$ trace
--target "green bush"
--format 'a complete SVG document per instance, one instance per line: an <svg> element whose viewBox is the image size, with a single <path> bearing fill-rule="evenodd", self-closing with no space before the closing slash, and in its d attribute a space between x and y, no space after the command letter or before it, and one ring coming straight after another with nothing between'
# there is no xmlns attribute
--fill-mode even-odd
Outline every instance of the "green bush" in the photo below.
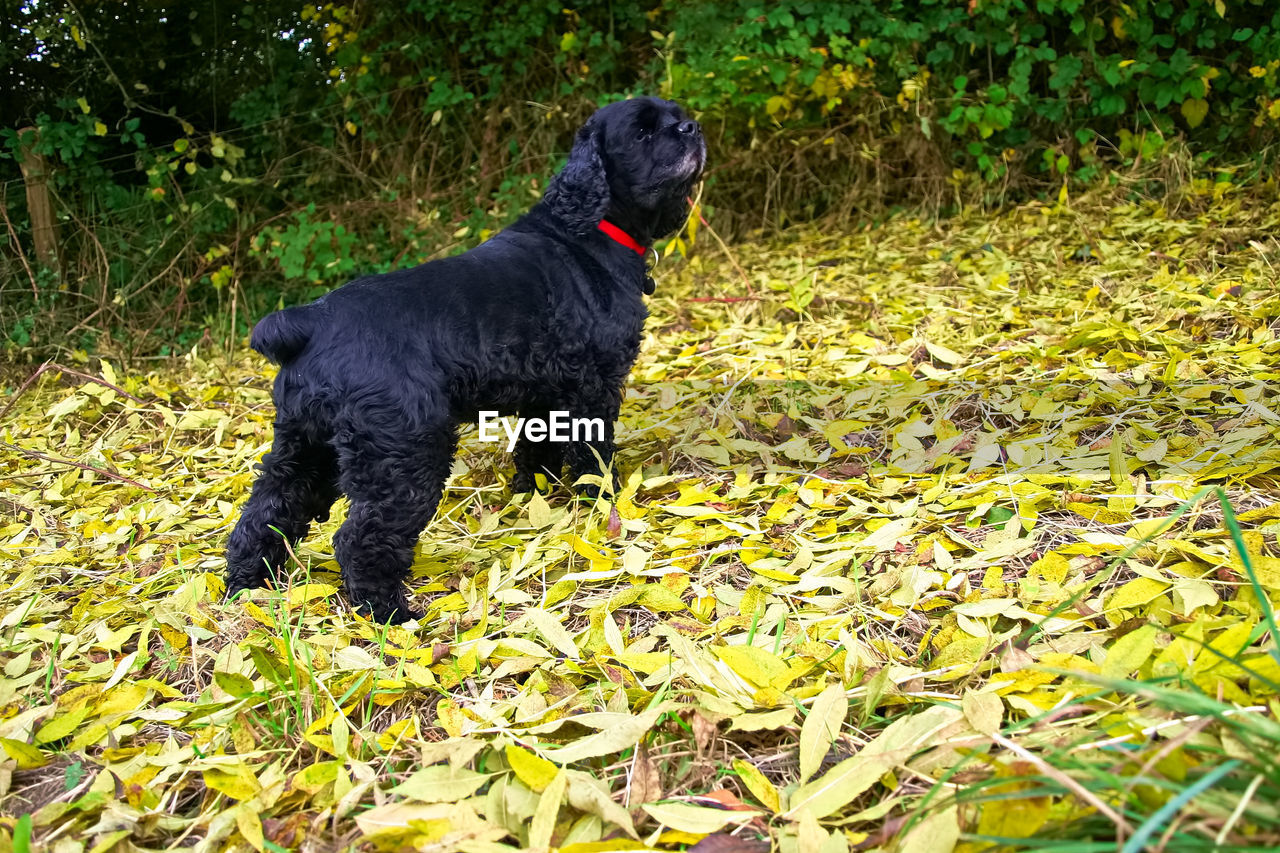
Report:
<svg viewBox="0 0 1280 853"><path fill-rule="evenodd" d="M141 3L28 4L0 23L0 95L15 106L0 129L0 187L18 239L0 235L0 323L13 347L65 346L56 330L91 317L97 327L145 326L151 333L118 335L121 347L155 350L180 328L189 335L232 303L241 328L272 305L300 300L359 272L386 269L467 247L527 207L563 156L573 129L598 103L652 91L684 102L709 132L713 168L705 197L723 233L903 204L1013 198L1096 180L1109 169L1186 147L1205 163L1264 162L1280 123L1280 5L1271 0L921 0L582 2L570 8L558 0L407 0L402 4L268 1L245 5L193 0L178 24ZM30 247L17 158L23 126L37 126L61 220L60 278L27 274Z"/></svg>
<svg viewBox="0 0 1280 853"><path fill-rule="evenodd" d="M989 181L1001 178L1018 155L1039 150L1071 155L1070 161L1030 159L1052 171L1071 164L1088 168L1080 177L1093 177L1097 152L1119 154L1120 133L1150 130L1169 136L1182 132L1203 151L1249 155L1274 138L1280 117L1280 6L1269 0L1137 0L1131 3L1078 0L915 0L859 0L838 3L740 0L735 3L683 3L671 9L669 42L680 59L666 67L670 95L720 118L740 142L765 123L784 128L830 128L867 121L867 113L889 112L876 124L887 134L912 126L944 148L954 167L979 170Z"/></svg>

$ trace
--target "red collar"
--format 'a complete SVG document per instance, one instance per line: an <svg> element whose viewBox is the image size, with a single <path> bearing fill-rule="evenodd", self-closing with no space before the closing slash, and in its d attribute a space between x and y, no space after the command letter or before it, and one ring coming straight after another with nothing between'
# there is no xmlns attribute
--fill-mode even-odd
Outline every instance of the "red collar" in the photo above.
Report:
<svg viewBox="0 0 1280 853"><path fill-rule="evenodd" d="M620 228L607 220L601 220L598 225L599 230L603 232L615 241L643 257L646 251L644 247L628 234Z"/></svg>

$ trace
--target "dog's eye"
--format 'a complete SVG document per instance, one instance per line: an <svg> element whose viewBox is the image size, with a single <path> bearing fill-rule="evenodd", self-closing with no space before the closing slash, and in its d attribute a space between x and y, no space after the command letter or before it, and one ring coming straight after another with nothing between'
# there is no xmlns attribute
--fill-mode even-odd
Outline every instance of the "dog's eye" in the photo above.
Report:
<svg viewBox="0 0 1280 853"><path fill-rule="evenodd" d="M636 141L646 141L653 135L651 130L642 128L637 131L636 136Z"/></svg>

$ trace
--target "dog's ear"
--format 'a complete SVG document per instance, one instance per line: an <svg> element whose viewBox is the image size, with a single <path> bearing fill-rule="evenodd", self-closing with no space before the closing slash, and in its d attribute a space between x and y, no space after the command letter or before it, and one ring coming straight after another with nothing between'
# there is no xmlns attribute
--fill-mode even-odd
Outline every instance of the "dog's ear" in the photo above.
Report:
<svg viewBox="0 0 1280 853"><path fill-rule="evenodd" d="M545 202L552 211L565 222L572 233L583 234L594 230L607 211L610 201L610 192L603 160L603 123L594 117L578 131L566 165L551 181L544 196Z"/></svg>

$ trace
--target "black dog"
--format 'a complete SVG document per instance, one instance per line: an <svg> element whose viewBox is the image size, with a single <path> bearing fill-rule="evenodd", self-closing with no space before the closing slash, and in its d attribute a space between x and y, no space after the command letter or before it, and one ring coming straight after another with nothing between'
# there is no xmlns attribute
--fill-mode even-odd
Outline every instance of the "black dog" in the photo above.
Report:
<svg viewBox="0 0 1280 853"><path fill-rule="evenodd" d="M642 97L603 107L578 131L567 165L553 178L541 202L512 226L466 254L352 282L308 305L286 309L264 318L253 331L251 346L281 366L274 388L275 438L228 545L227 594L265 585L286 561L286 542L297 543L313 519L324 520L338 495L347 494L351 508L333 543L351 603L380 623L416 618L403 589L416 541L436 510L455 452L457 427L487 409L546 419L553 410L604 421L604 435L564 444L536 443L522 437L514 452L516 492L531 490L538 471L559 477L566 462L574 479L610 467L623 383L638 353L645 316L642 292L651 292L644 254L653 241L679 228L688 216L688 195L705 165L705 146L699 126L670 101Z"/></svg>

